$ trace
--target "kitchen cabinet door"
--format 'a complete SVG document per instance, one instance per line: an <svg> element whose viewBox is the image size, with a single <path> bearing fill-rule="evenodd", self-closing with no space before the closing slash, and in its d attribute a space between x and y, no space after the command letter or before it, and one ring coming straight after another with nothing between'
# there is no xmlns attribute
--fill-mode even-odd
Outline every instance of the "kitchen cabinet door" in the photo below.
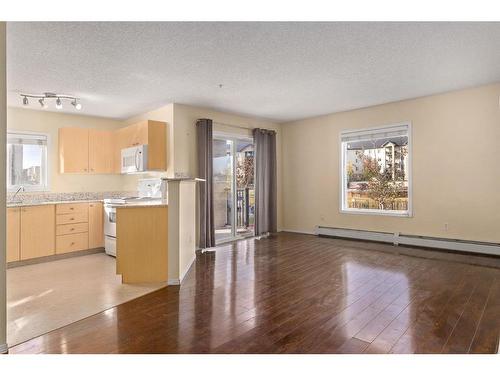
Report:
<svg viewBox="0 0 500 375"><path fill-rule="evenodd" d="M145 120L131 126L131 132L130 147L147 144L149 143L148 134L149 126L148 128L149 121Z"/></svg>
<svg viewBox="0 0 500 375"><path fill-rule="evenodd" d="M106 131L91 129L89 131L89 173L114 173L114 137L112 131Z"/></svg>
<svg viewBox="0 0 500 375"><path fill-rule="evenodd" d="M89 167L89 130L80 128L59 128L59 161L60 173L88 173Z"/></svg>
<svg viewBox="0 0 500 375"><path fill-rule="evenodd" d="M103 208L103 204L99 202L89 203L89 230L88 234L89 238L89 242L88 244L90 249L102 247L104 246L104 225L103 214L104 216Z"/></svg>
<svg viewBox="0 0 500 375"><path fill-rule="evenodd" d="M41 205L39 206L22 207L20 217L20 257L22 260L51 255L55 254L55 205Z"/></svg>
<svg viewBox="0 0 500 375"><path fill-rule="evenodd" d="M153 121L149 120L147 128L148 160L148 170L157 170L162 171L166 170L167 164L167 146L166 123L157 121Z"/></svg>
<svg viewBox="0 0 500 375"><path fill-rule="evenodd" d="M7 262L12 262L20 260L20 208L7 208Z"/></svg>

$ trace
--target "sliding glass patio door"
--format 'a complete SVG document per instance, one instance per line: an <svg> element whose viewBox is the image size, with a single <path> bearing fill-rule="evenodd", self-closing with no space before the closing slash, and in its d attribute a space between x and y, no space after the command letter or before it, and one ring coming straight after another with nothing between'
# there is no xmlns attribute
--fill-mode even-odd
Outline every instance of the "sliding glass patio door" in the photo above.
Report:
<svg viewBox="0 0 500 375"><path fill-rule="evenodd" d="M254 200L255 196L254 183L254 156L253 139L232 137L215 134L213 142L213 180L214 202L214 215L216 244L240 238L254 235Z"/></svg>

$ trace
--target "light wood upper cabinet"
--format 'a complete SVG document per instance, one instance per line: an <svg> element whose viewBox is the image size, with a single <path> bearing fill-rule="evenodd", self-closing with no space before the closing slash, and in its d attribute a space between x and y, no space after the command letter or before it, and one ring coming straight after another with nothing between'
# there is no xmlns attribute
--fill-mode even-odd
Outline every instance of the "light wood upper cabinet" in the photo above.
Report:
<svg viewBox="0 0 500 375"><path fill-rule="evenodd" d="M55 254L55 205L41 205L39 206L22 207L20 215L20 225L22 229L20 236L20 260L46 256Z"/></svg>
<svg viewBox="0 0 500 375"><path fill-rule="evenodd" d="M167 162L166 146L167 142L166 137L166 123L157 121L148 121L147 124L148 153L148 170L157 170L164 171L166 170Z"/></svg>
<svg viewBox="0 0 500 375"><path fill-rule="evenodd" d="M103 208L103 204L99 202L89 203L89 209L88 213L89 217L88 227L89 245L88 243L90 249L102 247L104 246L104 231L103 224L104 226L103 215L104 215Z"/></svg>
<svg viewBox="0 0 500 375"><path fill-rule="evenodd" d="M143 145L148 145L148 164L147 169L151 171L165 171L167 164L167 137L166 123L152 120L146 120L114 131L106 130L75 128L59 128L59 155L60 173L88 173L92 174L105 173L121 173L121 150L127 148Z"/></svg>
<svg viewBox="0 0 500 375"><path fill-rule="evenodd" d="M89 129L75 128L59 128L59 165L60 173L88 173L89 169Z"/></svg>
<svg viewBox="0 0 500 375"><path fill-rule="evenodd" d="M7 262L12 262L20 260L20 208L16 207L17 208L7 208Z"/></svg>
<svg viewBox="0 0 500 375"><path fill-rule="evenodd" d="M141 145L148 145L148 170L157 170L162 171L166 170L167 161L166 146L167 142L166 127L166 123L164 122L149 120L145 120L140 122L120 129L116 131L115 150L115 171L121 174L121 150L125 148L133 147Z"/></svg>
<svg viewBox="0 0 500 375"><path fill-rule="evenodd" d="M107 173L109 174L114 172L114 138L113 131L89 129L89 149L88 153L89 163L89 173Z"/></svg>

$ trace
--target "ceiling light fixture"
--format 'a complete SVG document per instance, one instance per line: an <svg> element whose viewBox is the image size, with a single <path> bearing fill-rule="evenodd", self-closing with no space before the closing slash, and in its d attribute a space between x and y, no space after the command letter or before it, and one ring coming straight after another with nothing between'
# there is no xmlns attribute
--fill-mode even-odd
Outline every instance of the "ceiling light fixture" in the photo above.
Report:
<svg viewBox="0 0 500 375"><path fill-rule="evenodd" d="M47 103L45 103L44 98L40 98L42 99L39 99L39 102L41 106L43 109L47 109L48 107Z"/></svg>
<svg viewBox="0 0 500 375"><path fill-rule="evenodd" d="M19 95L21 96L23 105L25 106L29 105L29 98L37 99L43 109L49 108L50 101L54 100L56 109L61 110L63 107L63 101L66 100L70 101L73 106L76 110L82 110L82 105L80 99L74 96L46 92L42 94L34 94L20 93Z"/></svg>
<svg viewBox="0 0 500 375"><path fill-rule="evenodd" d="M81 110L82 108L82 107L81 103L77 102L77 99L74 99L71 103L75 108L77 110Z"/></svg>

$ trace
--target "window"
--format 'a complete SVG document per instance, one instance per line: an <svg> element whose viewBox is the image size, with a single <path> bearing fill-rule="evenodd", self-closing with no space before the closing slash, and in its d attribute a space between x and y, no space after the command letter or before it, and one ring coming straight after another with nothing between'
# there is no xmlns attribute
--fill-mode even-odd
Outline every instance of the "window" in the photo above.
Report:
<svg viewBox="0 0 500 375"><path fill-rule="evenodd" d="M7 190L14 191L22 186L27 191L41 191L48 190L48 164L47 160L48 136L44 134L13 132L8 132L7 137Z"/></svg>
<svg viewBox="0 0 500 375"><path fill-rule="evenodd" d="M341 133L341 203L341 211L348 213L359 213L404 216L411 216L411 127L409 123L355 131L345 131Z"/></svg>

